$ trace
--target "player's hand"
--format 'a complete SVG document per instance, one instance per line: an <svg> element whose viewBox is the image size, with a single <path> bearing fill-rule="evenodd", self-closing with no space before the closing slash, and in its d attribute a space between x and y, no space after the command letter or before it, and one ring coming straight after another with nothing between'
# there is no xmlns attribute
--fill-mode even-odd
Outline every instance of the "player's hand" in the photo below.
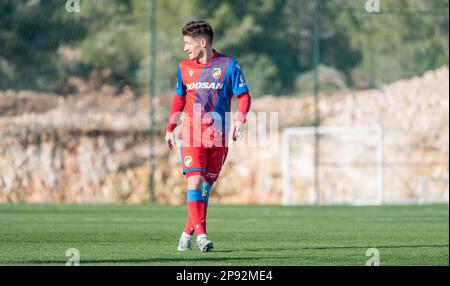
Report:
<svg viewBox="0 0 450 286"><path fill-rule="evenodd" d="M169 148L172 149L176 146L175 136L173 132L171 132L167 131L165 136L165 140Z"/></svg>
<svg viewBox="0 0 450 286"><path fill-rule="evenodd" d="M234 141L239 141L242 137L243 135L244 125L243 123L239 121L235 121L233 124L231 132L232 132L233 140Z"/></svg>

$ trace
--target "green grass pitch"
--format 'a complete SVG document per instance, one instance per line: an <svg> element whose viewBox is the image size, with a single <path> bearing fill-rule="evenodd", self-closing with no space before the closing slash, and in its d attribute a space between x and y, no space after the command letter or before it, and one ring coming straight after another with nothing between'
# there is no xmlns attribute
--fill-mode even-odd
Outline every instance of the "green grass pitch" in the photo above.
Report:
<svg viewBox="0 0 450 286"><path fill-rule="evenodd" d="M222 266L343 265L364 266L369 258L365 255L368 248L378 248L380 265L449 265L449 205L355 207L341 206L228 206L211 204L208 216L208 230L210 238L215 242L215 252L203 253L196 248L189 252L179 253L176 249L179 237L183 228L187 211L185 207L158 205L0 205L0 265L64 265L69 258L65 256L67 248L79 249L81 265L218 265Z"/></svg>

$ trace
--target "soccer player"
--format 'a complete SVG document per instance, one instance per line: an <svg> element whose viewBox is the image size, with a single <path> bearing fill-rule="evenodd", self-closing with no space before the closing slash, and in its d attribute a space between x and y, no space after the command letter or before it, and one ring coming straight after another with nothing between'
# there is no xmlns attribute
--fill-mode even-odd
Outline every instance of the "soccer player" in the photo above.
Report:
<svg viewBox="0 0 450 286"><path fill-rule="evenodd" d="M170 111L165 140L170 150L175 147L175 136L173 132L183 110L185 114L181 127L181 136L182 142L180 147L182 170L187 179L187 199L188 215L185 228L181 235L178 247L179 251L191 250L192 238L195 231L197 237L197 244L202 252L212 251L213 243L208 237L206 229L206 221L208 202L212 187L217 179L228 154L228 137L230 131L234 141L239 140L242 135L246 117L251 105L251 99L245 79L240 67L234 58L219 53L212 48L213 38L213 29L207 21L191 21L182 28L184 44L184 52L189 56L179 63L177 73L177 84ZM231 101L234 96L238 101L238 110L230 124Z"/></svg>

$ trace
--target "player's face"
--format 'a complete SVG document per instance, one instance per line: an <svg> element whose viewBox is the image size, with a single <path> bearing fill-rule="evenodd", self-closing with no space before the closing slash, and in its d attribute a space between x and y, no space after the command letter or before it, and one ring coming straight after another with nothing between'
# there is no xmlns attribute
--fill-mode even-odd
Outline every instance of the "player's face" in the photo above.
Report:
<svg viewBox="0 0 450 286"><path fill-rule="evenodd" d="M187 53L190 60L197 59L199 59L202 55L203 54L202 39L200 38L197 39L190 36L184 36L184 52Z"/></svg>

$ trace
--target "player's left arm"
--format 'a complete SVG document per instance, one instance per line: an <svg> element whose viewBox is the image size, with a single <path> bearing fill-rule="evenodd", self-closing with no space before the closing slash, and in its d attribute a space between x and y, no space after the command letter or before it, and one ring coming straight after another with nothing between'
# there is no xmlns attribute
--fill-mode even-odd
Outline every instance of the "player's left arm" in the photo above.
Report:
<svg viewBox="0 0 450 286"><path fill-rule="evenodd" d="M231 131L234 142L242 138L244 126L248 112L249 112L251 104L251 97L243 73L240 68L237 62L232 71L232 78L233 94L238 100L238 110L234 117L233 123Z"/></svg>
<svg viewBox="0 0 450 286"><path fill-rule="evenodd" d="M238 96L237 95L238 101L238 111L235 115L232 129L233 139L235 141L239 140L242 138L244 126L248 112L249 112L251 104L251 97L249 93L245 93Z"/></svg>

